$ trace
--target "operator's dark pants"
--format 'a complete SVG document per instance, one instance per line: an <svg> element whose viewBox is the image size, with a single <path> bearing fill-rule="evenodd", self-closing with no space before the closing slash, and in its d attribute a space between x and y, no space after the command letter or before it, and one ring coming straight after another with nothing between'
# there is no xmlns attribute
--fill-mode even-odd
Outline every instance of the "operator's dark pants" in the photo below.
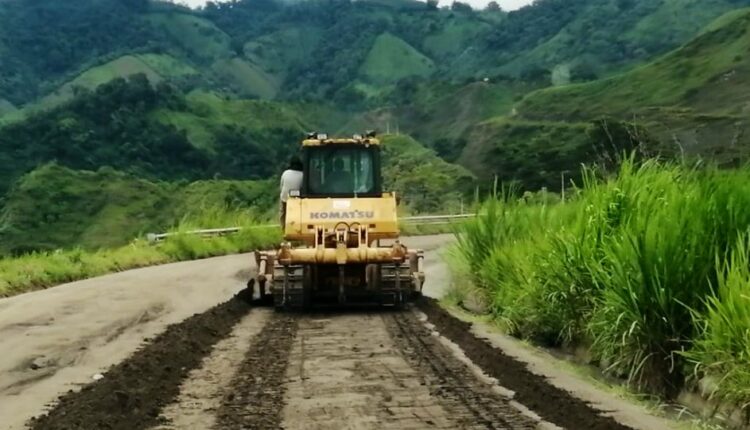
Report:
<svg viewBox="0 0 750 430"><path fill-rule="evenodd" d="M287 206L286 202L282 201L280 201L280 210L279 208L280 214L280 225L283 231L284 227L285 229L286 213L286 206Z"/></svg>

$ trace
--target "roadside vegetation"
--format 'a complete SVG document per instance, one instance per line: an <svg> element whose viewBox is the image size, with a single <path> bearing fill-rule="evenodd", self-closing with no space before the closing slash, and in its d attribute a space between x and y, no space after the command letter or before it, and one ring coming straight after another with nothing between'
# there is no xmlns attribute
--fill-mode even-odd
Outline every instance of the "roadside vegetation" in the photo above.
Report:
<svg viewBox="0 0 750 430"><path fill-rule="evenodd" d="M110 249L92 250L76 249L40 252L36 252L17 257L0 258L0 297L9 296L79 280L130 269L154 265L251 251L256 249L269 247L280 242L280 232L278 228L269 228L257 227L257 221L248 211L230 210L219 208L212 208L202 211L197 215L186 216L171 232L176 234L160 244L151 244L143 239L138 239L127 245ZM218 228L228 226L238 226L243 228L236 234L212 238L203 238L183 233L200 228Z"/></svg>
<svg viewBox="0 0 750 430"><path fill-rule="evenodd" d="M653 161L637 162L631 159L624 162L615 176L606 177L593 170L584 170L582 185L564 202L517 199L512 192L501 192L482 204L477 217L459 228L453 268L473 286L453 294L456 301L484 302L485 308L509 333L544 345L588 350L592 361L614 376L624 378L635 388L674 399L682 389L701 386L708 397L739 408L747 418L750 411L750 281L750 168L729 171Z"/></svg>

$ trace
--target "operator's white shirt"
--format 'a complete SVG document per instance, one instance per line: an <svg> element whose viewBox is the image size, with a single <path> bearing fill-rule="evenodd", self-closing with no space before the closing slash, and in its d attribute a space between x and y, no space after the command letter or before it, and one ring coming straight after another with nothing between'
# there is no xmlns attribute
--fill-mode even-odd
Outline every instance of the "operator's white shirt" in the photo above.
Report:
<svg viewBox="0 0 750 430"><path fill-rule="evenodd" d="M280 197L281 202L286 202L289 196L289 191L300 190L302 185L303 179L303 172L289 169L283 172L280 183L281 192Z"/></svg>

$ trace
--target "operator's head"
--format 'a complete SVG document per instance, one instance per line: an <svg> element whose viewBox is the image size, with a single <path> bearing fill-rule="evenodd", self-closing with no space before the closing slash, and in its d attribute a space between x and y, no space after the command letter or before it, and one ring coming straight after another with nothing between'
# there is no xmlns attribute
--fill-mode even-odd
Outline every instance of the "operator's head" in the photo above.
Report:
<svg viewBox="0 0 750 430"><path fill-rule="evenodd" d="M336 158L334 161L334 171L343 171L344 169L344 163L343 159L339 158Z"/></svg>
<svg viewBox="0 0 750 430"><path fill-rule="evenodd" d="M299 157L295 155L291 157L289 164L289 169L291 170L302 171L303 169L303 164Z"/></svg>

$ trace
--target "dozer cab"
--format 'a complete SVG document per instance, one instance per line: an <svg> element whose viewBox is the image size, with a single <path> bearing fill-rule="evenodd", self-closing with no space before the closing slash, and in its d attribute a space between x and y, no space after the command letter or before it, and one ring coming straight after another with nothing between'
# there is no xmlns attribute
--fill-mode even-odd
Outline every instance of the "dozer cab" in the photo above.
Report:
<svg viewBox="0 0 750 430"><path fill-rule="evenodd" d="M407 249L399 240L396 193L383 191L381 173L381 144L373 132L344 139L332 139L323 134L312 133L302 142L303 184L299 193L292 192L287 202L286 220L283 226L284 241L275 251L255 253L258 266L257 282L262 299L273 301L275 308L287 310L305 309L318 305L356 305L400 307L412 298L421 294L424 276L421 270L423 251Z"/></svg>

